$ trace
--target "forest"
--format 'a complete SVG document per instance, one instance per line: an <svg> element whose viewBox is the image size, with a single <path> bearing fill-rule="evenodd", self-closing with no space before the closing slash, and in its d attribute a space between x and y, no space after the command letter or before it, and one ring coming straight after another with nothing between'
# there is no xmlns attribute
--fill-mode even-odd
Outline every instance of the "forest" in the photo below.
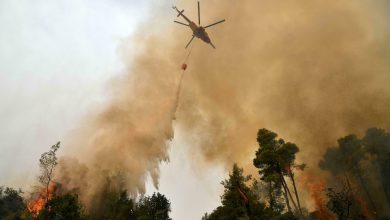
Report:
<svg viewBox="0 0 390 220"><path fill-rule="evenodd" d="M210 213L204 213L201 220L258 220L262 219L283 220L303 219L312 220L338 219L342 220L373 219L390 219L390 133L383 129L377 128L368 128L362 137L352 134L339 138L335 146L329 146L319 162L317 167L327 175L306 174L305 163L298 163L296 158L301 148L293 143L278 137L277 133L263 128L258 131L257 136L258 149L253 155L253 165L258 171L259 176L246 175L244 169L235 164L231 168L228 178L221 182L224 189L221 199L221 205L217 207ZM55 174L58 163L57 151L61 148L58 142L40 156L39 161L40 172L37 185L31 194L27 194L21 189L14 189L6 186L0 187L0 219L35 219L54 220L77 219L142 220L170 220L171 204L170 199L158 192L148 195L131 195L125 188L119 187L109 177L98 195L94 198L92 206L81 203L79 189L68 190L63 184L55 179ZM310 190L310 197L301 195L303 184ZM315 207L310 209L304 205L307 199L313 200ZM313 178L317 181L308 181Z"/></svg>

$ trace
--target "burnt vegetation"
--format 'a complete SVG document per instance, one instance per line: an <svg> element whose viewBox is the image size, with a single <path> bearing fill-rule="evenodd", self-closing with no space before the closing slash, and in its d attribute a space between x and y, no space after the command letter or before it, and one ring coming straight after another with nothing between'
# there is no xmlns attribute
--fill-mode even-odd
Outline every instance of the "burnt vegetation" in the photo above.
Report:
<svg viewBox="0 0 390 220"><path fill-rule="evenodd" d="M234 164L228 178L220 183L225 188L221 198L221 205L211 212L203 215L202 220L247 220L271 219L276 220L313 219L338 219L342 220L373 219L390 219L390 134L383 129L375 128L369 128L361 138L352 134L339 139L336 146L328 148L319 163L319 167L326 173L325 177L314 177L321 180L316 182L307 177L303 178L305 164L297 163L296 158L299 148L296 144L283 140L275 133L266 129L260 129L257 136L258 148L254 155L253 166L257 169L259 174L256 178L245 174L243 169ZM92 207L85 207L77 190L69 190L56 181L54 173L57 163L57 151L60 147L60 142L51 147L49 151L42 154L39 164L42 172L39 176L40 190L31 196L27 196L21 189L17 190L7 187L0 187L0 219L51 219L55 220L68 219L102 219L119 220L123 219L148 220L170 220L171 204L168 198L159 193L155 193L150 196L142 196L134 197L123 187L113 187L109 177ZM302 204L306 204L300 196L300 188L306 184L311 191L311 195L315 201L316 209L309 212Z"/></svg>

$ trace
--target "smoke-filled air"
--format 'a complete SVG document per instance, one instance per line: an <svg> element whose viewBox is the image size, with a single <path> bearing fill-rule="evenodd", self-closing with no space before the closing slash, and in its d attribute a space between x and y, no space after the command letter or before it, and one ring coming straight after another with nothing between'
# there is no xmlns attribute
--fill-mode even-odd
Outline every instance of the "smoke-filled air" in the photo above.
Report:
<svg viewBox="0 0 390 220"><path fill-rule="evenodd" d="M156 3L156 9L152 4L147 20L139 23L137 32L120 42L117 53L126 68L107 83L106 92L108 98L102 105L88 112L64 141L67 155L58 158L52 181L61 185L61 193L70 192L75 193L91 219L109 218L102 213L107 211L107 193L125 190L127 198L134 202L134 213L138 213L151 197L145 197L147 183L150 179L157 191L159 189L160 167L162 163L169 163L171 150L173 141L178 130L183 136L194 168L204 173L211 167L222 166L230 176L223 184L225 194L221 198L222 205L201 219L222 219L224 208L234 196L243 205L241 216L226 215L236 219L280 219L275 217L256 217L282 214L287 219L383 219L390 216L390 195L388 167L390 159L384 156L390 153L390 31L388 10L390 5L384 1L262 0L236 1L201 1L201 24L206 25L220 19L227 19L224 23L206 29L216 49L198 39L194 40L187 50L183 48L191 37L190 28L173 23L177 13L166 4ZM174 1L177 7L185 10L185 15L197 21L196 1ZM252 180L234 190L233 178L253 174ZM294 154L290 159L274 156L283 151ZM349 199L351 205L340 205L341 197ZM340 212L337 205L349 210ZM277 163L264 159L274 157ZM276 154L263 154L267 149ZM270 146L283 150L272 151ZM39 216L39 209L32 218ZM265 212L258 211L262 205ZM186 67L181 69L184 60ZM351 159L345 155L354 155ZM199 186L198 190L208 186Z"/></svg>

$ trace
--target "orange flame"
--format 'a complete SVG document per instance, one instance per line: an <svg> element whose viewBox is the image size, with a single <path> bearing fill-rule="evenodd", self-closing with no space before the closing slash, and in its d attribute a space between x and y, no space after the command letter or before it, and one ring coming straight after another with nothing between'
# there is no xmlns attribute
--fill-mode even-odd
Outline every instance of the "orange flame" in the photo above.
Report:
<svg viewBox="0 0 390 220"><path fill-rule="evenodd" d="M31 213L33 217L37 217L42 209L45 207L47 201L51 200L54 196L57 186L56 183L52 182L49 185L48 189L46 192L46 188L41 189L41 191L38 196L27 204L27 208L30 213Z"/></svg>
<svg viewBox="0 0 390 220"><path fill-rule="evenodd" d="M318 177L311 177L311 179L310 179L305 175L303 175L303 181L308 189L309 189L311 193L311 197L313 198L315 204L316 210L315 214L316 214L317 219L322 220L337 220L337 217L328 209L326 205L326 201L324 193L324 181Z"/></svg>
<svg viewBox="0 0 390 220"><path fill-rule="evenodd" d="M371 212L369 207L368 206L367 202L365 201L363 197L359 195L355 195L355 198L356 200L359 204L362 209L362 211L365 217L369 220L374 220L375 218Z"/></svg>

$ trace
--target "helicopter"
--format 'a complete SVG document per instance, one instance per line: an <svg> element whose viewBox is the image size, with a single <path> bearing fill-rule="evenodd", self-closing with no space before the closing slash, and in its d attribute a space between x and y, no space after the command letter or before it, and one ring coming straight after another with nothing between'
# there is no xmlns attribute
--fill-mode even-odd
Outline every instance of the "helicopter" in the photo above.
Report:
<svg viewBox="0 0 390 220"><path fill-rule="evenodd" d="M211 24L204 27L200 25L200 3L198 0L198 25L196 24L183 14L185 10L180 10L175 6L173 6L173 10L174 8L178 13L177 17L183 16L182 17L189 23L187 24L177 21L173 21L176 23L186 26L190 27L192 31L193 32L192 37L188 43L185 48L187 49L195 37L196 37L200 39L206 43L211 45L214 49L216 49L209 36L205 29L206 29L215 25L225 22L225 19L222 20Z"/></svg>

